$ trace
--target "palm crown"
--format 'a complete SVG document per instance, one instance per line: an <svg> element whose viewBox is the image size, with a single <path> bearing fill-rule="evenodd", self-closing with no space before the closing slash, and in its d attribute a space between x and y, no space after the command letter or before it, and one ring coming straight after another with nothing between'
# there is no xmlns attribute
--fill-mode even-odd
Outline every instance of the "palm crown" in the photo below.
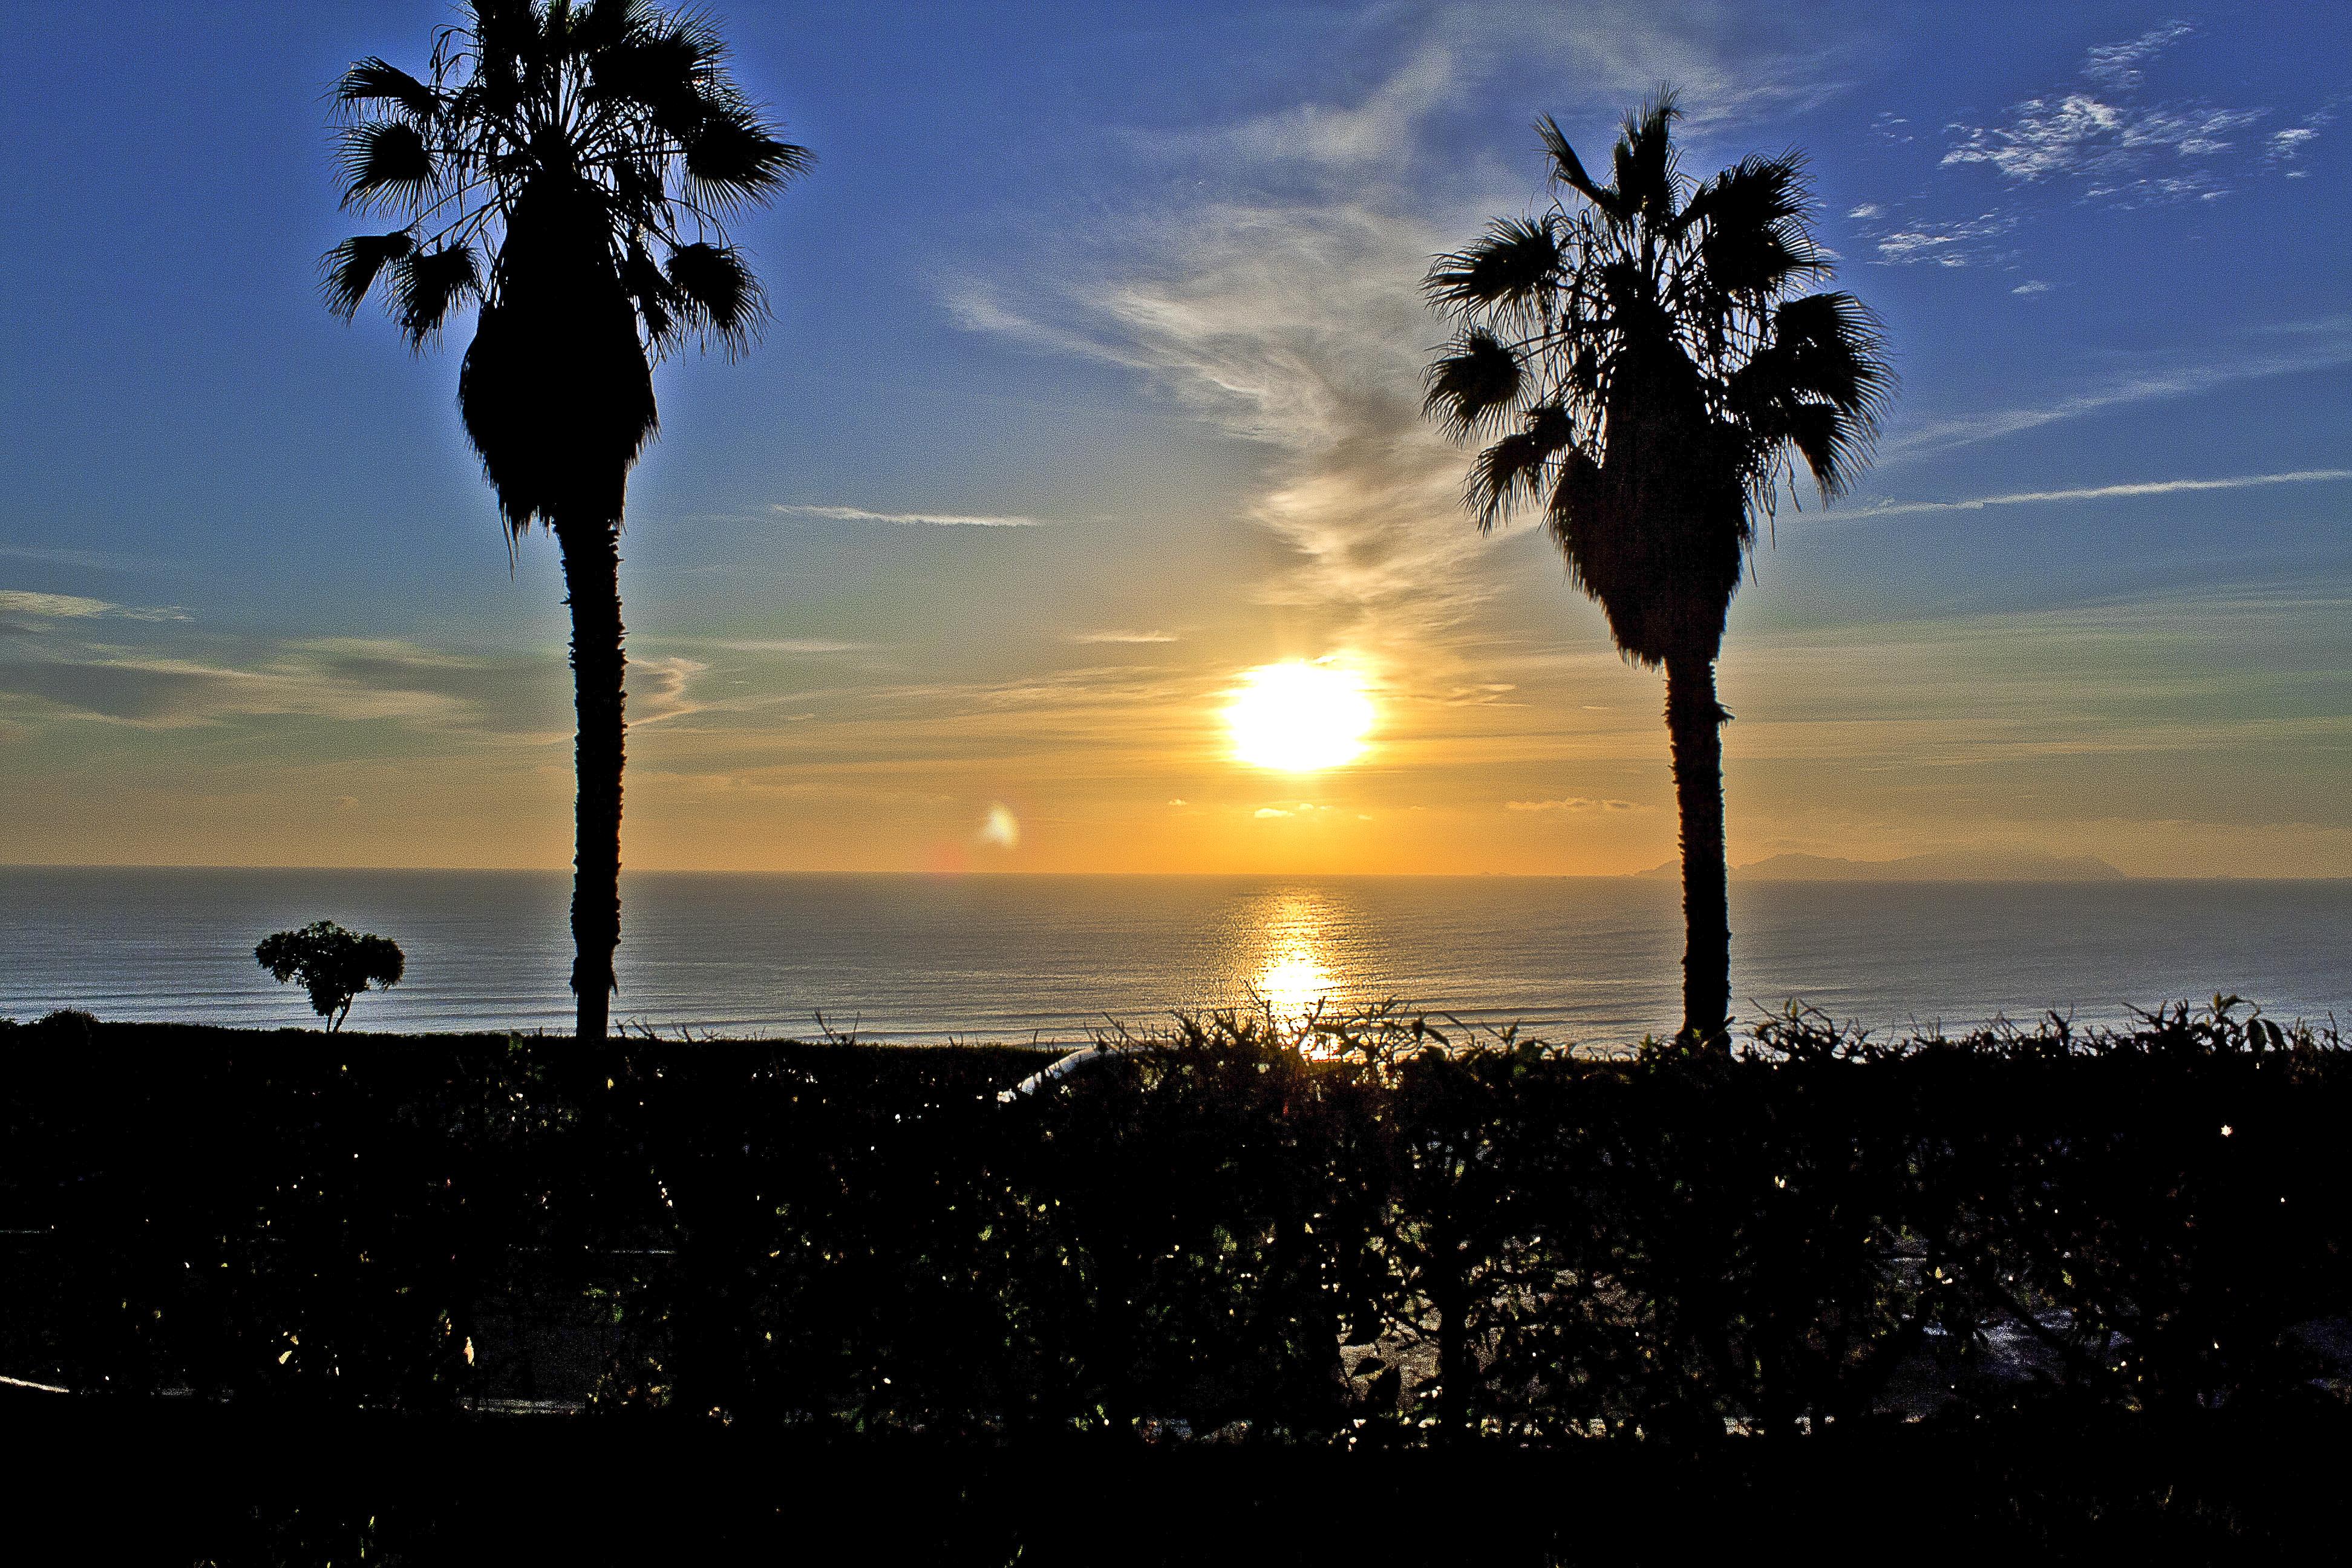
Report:
<svg viewBox="0 0 2352 1568"><path fill-rule="evenodd" d="M1626 121L1607 186L1593 180L1549 116L1538 122L1556 184L1581 199L1526 218L1498 220L1470 247L1438 258L1425 284L1433 301L1455 315L1458 332L1428 374L1428 407L1458 438L1488 437L1469 475L1467 500L1484 530L1525 506L1540 508L1579 586L1601 603L1621 648L1648 667L1678 656L1714 658L1759 512L1767 518L1801 462L1827 497L1843 489L1866 458L1892 379L1873 313L1844 292L1799 293L1830 268L1808 231L1810 198L1799 156L1751 157L1696 186L1680 170L1670 131L1679 110L1666 95Z"/></svg>
<svg viewBox="0 0 2352 1568"><path fill-rule="evenodd" d="M513 527L557 518L577 501L618 510L609 482L583 487L549 450L587 445L631 462L656 425L647 363L691 334L735 352L747 342L765 315L761 292L741 253L728 242L725 221L750 202L763 201L810 162L806 151L781 140L730 78L724 44L704 17L665 13L641 1L473 0L467 22L437 32L426 81L375 58L358 62L338 83L345 207L399 216L399 228L349 238L324 258L323 289L330 307L348 318L376 291L413 345L425 347L461 305L478 301L482 312L460 384L467 425Z"/></svg>

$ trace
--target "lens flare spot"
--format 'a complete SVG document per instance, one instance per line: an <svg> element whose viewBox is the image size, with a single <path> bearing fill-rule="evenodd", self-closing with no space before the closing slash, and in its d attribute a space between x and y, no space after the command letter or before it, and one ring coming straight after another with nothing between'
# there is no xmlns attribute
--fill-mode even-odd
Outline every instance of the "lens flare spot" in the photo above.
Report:
<svg viewBox="0 0 2352 1568"><path fill-rule="evenodd" d="M1275 771L1312 772L1347 764L1363 753L1376 714L1360 675L1328 662L1292 660L1247 670L1224 713L1232 735L1235 758L1252 765Z"/></svg>

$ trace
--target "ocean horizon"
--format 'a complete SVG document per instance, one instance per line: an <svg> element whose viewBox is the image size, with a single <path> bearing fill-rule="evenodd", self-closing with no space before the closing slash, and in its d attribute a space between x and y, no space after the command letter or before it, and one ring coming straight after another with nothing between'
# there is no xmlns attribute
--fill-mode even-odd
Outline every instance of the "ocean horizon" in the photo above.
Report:
<svg viewBox="0 0 2352 1568"><path fill-rule="evenodd" d="M1593 1046L1626 1045L1679 1022L1681 922L1676 886L1652 877L983 874L626 873L614 1021L663 1033L817 1037L827 1031L875 1040L1080 1042L1100 1029L1150 1027L1182 1014L1267 1005L1286 1016L1381 1004ZM1796 1000L1864 1028L1968 1030L2000 1017L2028 1024L2051 1012L2084 1025L2127 1022L2133 1010L2235 993L2283 1020L2352 1015L2352 880L2130 879L2075 882L1735 879L1732 890L1734 1008L1744 1022ZM349 1026L367 1031L569 1030L569 873L554 871L0 867L0 1017L79 1007L104 1018L268 1027L317 1025L300 991L274 983L251 956L263 934L324 918L394 938L408 955L404 984L358 1000Z"/></svg>

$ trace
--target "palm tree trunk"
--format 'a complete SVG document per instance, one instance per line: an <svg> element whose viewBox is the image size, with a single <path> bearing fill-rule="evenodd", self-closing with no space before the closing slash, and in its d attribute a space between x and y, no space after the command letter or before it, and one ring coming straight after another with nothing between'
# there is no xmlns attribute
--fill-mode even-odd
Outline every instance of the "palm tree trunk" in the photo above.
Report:
<svg viewBox="0 0 2352 1568"><path fill-rule="evenodd" d="M1715 1050L1728 1051L1730 1003L1728 911L1720 727L1727 718L1717 699L1713 658L1668 658L1666 713L1680 824L1684 905L1686 926L1683 1039Z"/></svg>
<svg viewBox="0 0 2352 1568"><path fill-rule="evenodd" d="M571 660L575 684L576 733L575 879L572 911L575 960L571 981L577 1001L577 1037L582 1043L601 1042L606 1036L620 915L618 883L624 754L624 661L616 525L557 526L572 627Z"/></svg>

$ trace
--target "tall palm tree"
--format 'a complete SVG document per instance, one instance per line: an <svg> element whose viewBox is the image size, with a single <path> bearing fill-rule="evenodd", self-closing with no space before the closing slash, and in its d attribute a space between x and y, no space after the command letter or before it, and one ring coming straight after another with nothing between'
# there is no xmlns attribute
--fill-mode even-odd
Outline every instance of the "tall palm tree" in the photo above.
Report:
<svg viewBox="0 0 2352 1568"><path fill-rule="evenodd" d="M426 79L373 58L358 62L338 83L345 208L396 214L400 227L346 239L322 259L327 304L348 321L374 291L418 351L467 303L479 306L458 381L461 416L513 540L541 522L557 538L570 605L577 723L573 985L581 1039L604 1037L617 944L625 662L617 570L627 475L658 423L650 365L689 336L739 353L766 318L762 291L724 226L750 204L766 202L811 161L805 149L788 143L730 79L723 40L700 13L668 14L641 0L470 0L458 24L436 31Z"/></svg>
<svg viewBox="0 0 2352 1568"><path fill-rule="evenodd" d="M1845 292L1799 292L1831 271L1809 228L1811 205L1800 155L1752 156L1699 184L1682 174L1671 133L1679 111L1668 92L1625 121L1607 185L1590 175L1550 116L1537 123L1551 164L1552 202L1532 217L1496 220L1476 242L1433 265L1424 289L1457 330L1427 374L1427 409L1456 438L1481 441L1465 498L1483 531L1526 507L1539 511L1577 586L1601 605L1620 651L1644 668L1665 669L1667 721L1679 814L1686 937L1683 1038L1715 1048L1728 1048L1729 945L1719 706L1714 679L1728 609L1759 529L1802 465L1826 499L1845 489L1867 458L1893 379L1875 316Z"/></svg>

